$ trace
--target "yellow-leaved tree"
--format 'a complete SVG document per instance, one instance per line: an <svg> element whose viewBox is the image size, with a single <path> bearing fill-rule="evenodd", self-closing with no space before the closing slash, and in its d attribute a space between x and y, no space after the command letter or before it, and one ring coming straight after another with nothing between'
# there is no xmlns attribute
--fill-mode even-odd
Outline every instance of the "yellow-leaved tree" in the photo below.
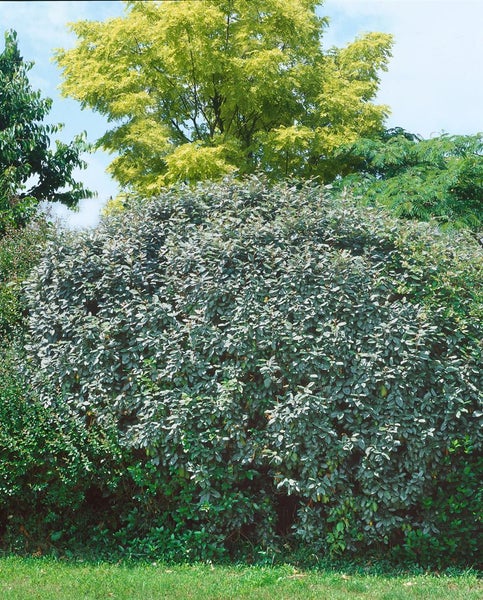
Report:
<svg viewBox="0 0 483 600"><path fill-rule="evenodd" d="M63 93L106 116L114 126L99 139L99 146L117 155L110 166L110 171L123 187L144 195L154 195L161 187L180 180L189 182L217 178L236 171L241 175L262 170L272 179L288 177L318 177L323 181L329 180L342 169L333 153L339 146L381 131L388 107L372 103L378 88L380 72L386 69L392 43L391 35L370 32L342 49L323 49L322 38L328 19L318 17L316 10L322 3L311 0L181 0L166 2L126 2L125 16L101 22L83 21L70 24L78 39L72 50L57 50L56 60L63 72Z"/></svg>

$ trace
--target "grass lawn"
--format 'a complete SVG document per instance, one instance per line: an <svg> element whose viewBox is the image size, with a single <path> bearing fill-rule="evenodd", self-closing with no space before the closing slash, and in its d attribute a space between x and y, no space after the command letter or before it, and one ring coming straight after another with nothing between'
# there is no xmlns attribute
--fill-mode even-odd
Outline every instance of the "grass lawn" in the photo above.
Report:
<svg viewBox="0 0 483 600"><path fill-rule="evenodd" d="M234 599L273 600L354 600L358 599L383 600L415 599L448 600L481 600L483 596L483 581L471 572L453 576L419 575L388 576L384 575L345 574L341 571L323 570L300 571L291 566L269 567L213 567L209 565L181 566L169 566L161 564L123 564L68 562L42 558L5 557L0 559L0 598L7 600L15 599L30 600L38 599L53 600L121 599L130 600L170 599L223 600Z"/></svg>

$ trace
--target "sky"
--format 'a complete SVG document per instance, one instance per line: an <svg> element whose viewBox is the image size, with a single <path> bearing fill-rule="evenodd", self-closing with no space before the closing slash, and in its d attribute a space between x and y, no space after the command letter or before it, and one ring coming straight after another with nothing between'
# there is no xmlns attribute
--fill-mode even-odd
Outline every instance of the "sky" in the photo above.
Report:
<svg viewBox="0 0 483 600"><path fill-rule="evenodd" d="M391 111L386 127L398 126L427 138L442 134L474 134L483 130L483 0L326 0L318 11L321 16L328 16L331 22L323 37L324 48L343 46L362 33L376 31L394 34L395 42L388 72L382 74L380 88L375 102L390 105ZM102 20L124 14L124 6L122 1L0 1L0 30L17 30L20 50L25 60L32 60L36 63L28 75L32 86L54 101L46 122L66 124L63 130L57 137L68 143L78 133L86 130L88 141L94 142L107 128L106 119L89 110L82 110L77 102L60 96L61 71L52 61L54 48L71 48L75 43L75 37L68 29L68 23L83 20ZM54 214L70 228L92 227L97 224L101 208L108 198L118 193L118 187L105 170L112 157L99 151L84 157L89 167L76 175L88 188L97 192L97 198L82 201L76 214L62 207L55 207Z"/></svg>

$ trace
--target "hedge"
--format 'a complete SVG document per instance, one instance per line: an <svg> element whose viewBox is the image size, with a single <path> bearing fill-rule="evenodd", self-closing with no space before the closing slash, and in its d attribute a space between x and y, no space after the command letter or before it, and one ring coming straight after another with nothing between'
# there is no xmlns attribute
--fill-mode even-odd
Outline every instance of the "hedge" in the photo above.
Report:
<svg viewBox="0 0 483 600"><path fill-rule="evenodd" d="M132 202L127 211L107 217L95 231L62 236L52 244L27 285L30 316L29 365L42 404L76 422L87 433L92 427L117 431L119 444L133 456L129 471L135 490L118 489L130 511L116 535L162 552L175 547L193 556L217 555L247 542L266 546L282 540L303 544L314 552L357 553L395 548L424 562L429 546L432 560L476 561L481 504L477 496L482 444L481 414L481 249L464 234L442 234L426 224L403 223L379 210L358 206L349 198L332 199L314 184L269 186L253 177L247 181L174 188L150 202Z"/></svg>

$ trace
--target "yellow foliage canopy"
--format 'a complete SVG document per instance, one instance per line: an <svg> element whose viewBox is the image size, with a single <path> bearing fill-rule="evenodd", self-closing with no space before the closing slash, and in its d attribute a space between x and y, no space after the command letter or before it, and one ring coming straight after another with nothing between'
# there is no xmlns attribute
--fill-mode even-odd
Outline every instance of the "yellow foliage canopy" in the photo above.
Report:
<svg viewBox="0 0 483 600"><path fill-rule="evenodd" d="M63 72L63 93L108 117L114 126L98 142L102 148L118 154L109 168L121 185L144 195L152 195L160 187L178 180L193 181L219 177L234 171L243 174L261 170L274 179L290 176L332 178L340 167L334 157L334 148L380 130L389 109L371 102L377 92L380 71L386 69L392 43L391 35L376 33L367 34L342 49L322 50L321 39L328 20L317 17L316 8L320 3L310 0L197 0L170 2L127 2L125 16L101 22L80 21L71 25L79 40L72 50L57 50L56 60Z"/></svg>

